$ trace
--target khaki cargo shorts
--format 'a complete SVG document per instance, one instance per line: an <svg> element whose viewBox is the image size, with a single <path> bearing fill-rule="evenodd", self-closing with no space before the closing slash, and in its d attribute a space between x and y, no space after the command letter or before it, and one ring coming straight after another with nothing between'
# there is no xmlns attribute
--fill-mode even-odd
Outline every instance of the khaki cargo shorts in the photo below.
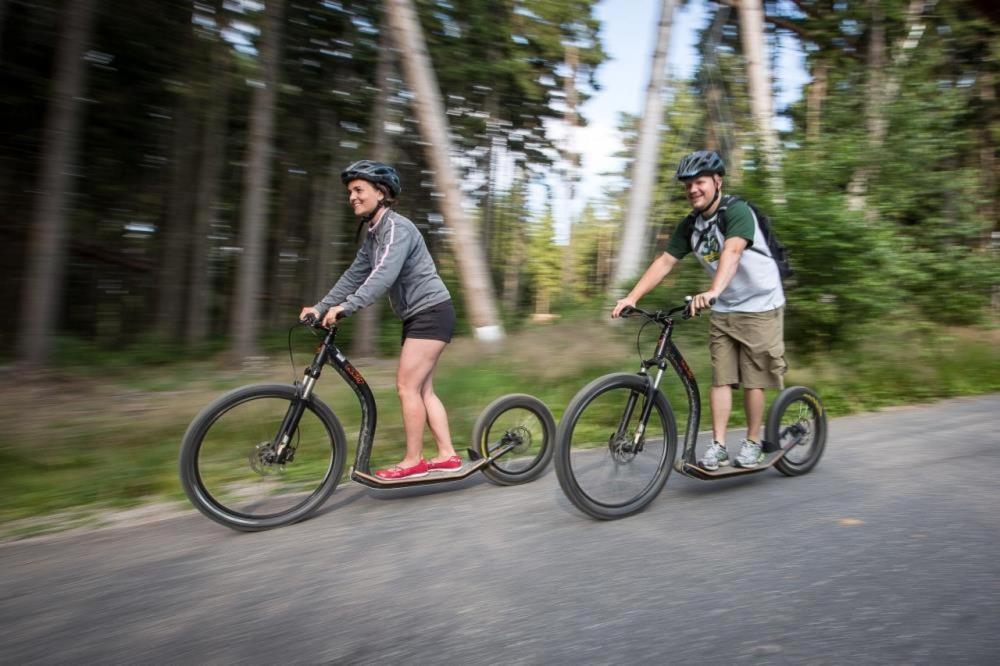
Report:
<svg viewBox="0 0 1000 666"><path fill-rule="evenodd" d="M784 357L783 326L783 306L774 310L758 313L733 312L723 313L713 312L710 317L710 351L713 370L713 386L731 385L734 389L740 385L744 388L783 388L783 376L787 367Z"/></svg>

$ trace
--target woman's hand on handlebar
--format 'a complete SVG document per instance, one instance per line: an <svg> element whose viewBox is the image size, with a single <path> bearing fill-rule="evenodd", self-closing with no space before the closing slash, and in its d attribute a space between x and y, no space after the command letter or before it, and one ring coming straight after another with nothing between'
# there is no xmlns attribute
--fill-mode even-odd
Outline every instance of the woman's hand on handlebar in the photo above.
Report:
<svg viewBox="0 0 1000 666"><path fill-rule="evenodd" d="M344 308L341 306L334 306L325 314L322 320L323 327L331 328L334 326L339 318L340 318Z"/></svg>
<svg viewBox="0 0 1000 666"><path fill-rule="evenodd" d="M636 308L636 299L626 296L625 298L618 300L612 312L612 318L616 318L620 316L623 310L627 307Z"/></svg>
<svg viewBox="0 0 1000 666"><path fill-rule="evenodd" d="M313 320L317 322L321 319L318 310L313 307L303 307L300 313L299 317L299 321L305 322L307 321L307 317L311 316Z"/></svg>

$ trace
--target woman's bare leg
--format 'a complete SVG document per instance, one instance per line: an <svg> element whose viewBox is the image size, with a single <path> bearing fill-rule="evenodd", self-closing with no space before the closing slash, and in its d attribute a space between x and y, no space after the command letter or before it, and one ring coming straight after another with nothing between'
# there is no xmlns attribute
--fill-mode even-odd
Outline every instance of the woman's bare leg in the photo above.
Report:
<svg viewBox="0 0 1000 666"><path fill-rule="evenodd" d="M433 391L433 370L424 385L422 396L426 411L428 424L437 444L438 453L432 460L436 462L441 462L456 455L451 439L447 413L443 404Z"/></svg>
<svg viewBox="0 0 1000 666"><path fill-rule="evenodd" d="M406 454L399 466L408 467L418 464L422 457L423 439L424 428L428 420L428 413L422 393L424 386L432 374L438 359L446 344L444 341L407 338L403 345L397 375L397 390L402 407L404 428L406 436Z"/></svg>

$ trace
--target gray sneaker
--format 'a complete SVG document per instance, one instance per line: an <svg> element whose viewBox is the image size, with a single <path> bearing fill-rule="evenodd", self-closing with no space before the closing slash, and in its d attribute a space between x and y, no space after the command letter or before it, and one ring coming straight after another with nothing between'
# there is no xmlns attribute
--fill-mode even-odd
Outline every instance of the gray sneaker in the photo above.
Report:
<svg viewBox="0 0 1000 666"><path fill-rule="evenodd" d="M762 446L759 442L755 442L751 440L745 439L742 442L742 446L739 454L736 458L735 462L737 466L745 468L752 468L758 465L764 460L765 456L762 450Z"/></svg>
<svg viewBox="0 0 1000 666"><path fill-rule="evenodd" d="M700 467L706 470L713 471L717 470L721 466L729 466L730 462L727 450L724 445L714 440L703 455L699 462Z"/></svg>

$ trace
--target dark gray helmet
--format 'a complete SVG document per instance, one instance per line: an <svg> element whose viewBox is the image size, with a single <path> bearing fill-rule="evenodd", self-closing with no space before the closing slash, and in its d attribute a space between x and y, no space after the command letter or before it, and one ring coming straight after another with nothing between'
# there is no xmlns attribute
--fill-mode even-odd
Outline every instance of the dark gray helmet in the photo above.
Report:
<svg viewBox="0 0 1000 666"><path fill-rule="evenodd" d="M708 173L717 174L721 176L725 174L725 164L721 157L714 151L703 150L694 152L686 156L681 159L677 169L676 176L677 180L684 180L689 178L693 178L701 174Z"/></svg>
<svg viewBox="0 0 1000 666"><path fill-rule="evenodd" d="M342 171L341 176L342 183L346 184L353 180L361 179L372 183L386 186L393 198L398 197L401 191L401 183L396 171L393 167L383 163L369 160L361 160L352 164Z"/></svg>

